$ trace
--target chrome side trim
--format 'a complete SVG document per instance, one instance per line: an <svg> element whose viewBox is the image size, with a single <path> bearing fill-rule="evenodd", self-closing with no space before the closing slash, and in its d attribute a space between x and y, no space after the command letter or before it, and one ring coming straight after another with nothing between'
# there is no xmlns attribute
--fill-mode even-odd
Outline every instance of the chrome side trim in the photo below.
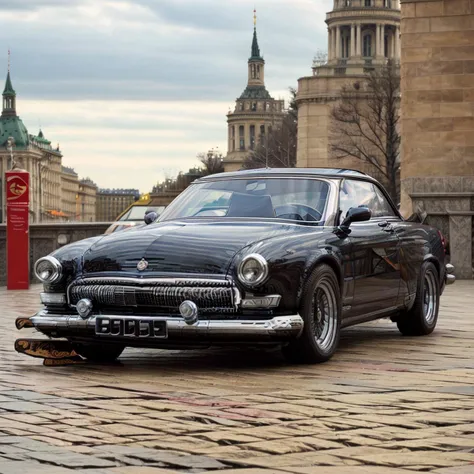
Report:
<svg viewBox="0 0 474 474"><path fill-rule="evenodd" d="M190 336L202 336L212 338L238 339L242 337L279 337L294 338L299 337L303 329L304 323L299 314L284 316L279 316L266 320L201 320L192 325L188 325L182 317L159 317L153 318L159 321L167 321L169 339L178 339ZM29 319L37 330L53 331L57 329L71 331L70 337L85 331L91 336L95 336L95 329L96 317L94 316L86 320L74 315L55 315L49 314L45 311L41 311ZM126 320L137 320L144 319L136 316L100 316Z"/></svg>

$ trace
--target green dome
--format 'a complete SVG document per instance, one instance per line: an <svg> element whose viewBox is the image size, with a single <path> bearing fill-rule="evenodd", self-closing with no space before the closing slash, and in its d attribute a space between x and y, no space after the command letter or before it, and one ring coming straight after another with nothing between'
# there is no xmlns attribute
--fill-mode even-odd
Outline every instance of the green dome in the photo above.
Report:
<svg viewBox="0 0 474 474"><path fill-rule="evenodd" d="M29 143L28 131L22 121L18 116L4 116L0 118L0 146L4 146L6 142L9 137L13 137L15 141L15 148L26 147Z"/></svg>

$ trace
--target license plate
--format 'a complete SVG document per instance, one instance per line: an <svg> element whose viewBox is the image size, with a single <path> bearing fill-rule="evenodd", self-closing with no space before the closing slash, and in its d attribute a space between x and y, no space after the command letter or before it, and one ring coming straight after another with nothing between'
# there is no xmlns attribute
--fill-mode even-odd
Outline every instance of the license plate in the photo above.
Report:
<svg viewBox="0 0 474 474"><path fill-rule="evenodd" d="M96 320L95 332L97 336L122 337L138 338L142 339L149 338L167 338L167 326L166 321L158 320L151 318L137 318L131 319L107 317L98 317Z"/></svg>

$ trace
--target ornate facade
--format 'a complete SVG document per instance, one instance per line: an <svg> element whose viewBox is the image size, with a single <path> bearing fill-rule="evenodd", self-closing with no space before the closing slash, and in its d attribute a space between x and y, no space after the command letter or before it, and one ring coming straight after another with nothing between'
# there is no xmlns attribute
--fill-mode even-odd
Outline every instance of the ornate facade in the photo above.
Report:
<svg viewBox="0 0 474 474"><path fill-rule="evenodd" d="M245 159L259 144L264 144L266 136L270 134L272 129L281 124L284 113L284 101L275 99L270 95L265 86L265 62L260 53L254 16L254 28L251 55L248 61L248 80L246 89L236 101L235 109L227 114L228 132L228 152L223 162L225 171L233 171L241 169Z"/></svg>
<svg viewBox="0 0 474 474"><path fill-rule="evenodd" d="M298 142L297 167L321 167L334 166L329 156L330 138L330 118L331 108L340 97L341 88L348 83L357 81L378 66L386 64L388 58L398 62L400 55L400 7L399 0L334 0L334 9L327 14L328 36L328 54L326 60L315 60L313 64L313 75L299 79L297 99L298 111ZM362 162L352 163L352 167L362 168Z"/></svg>

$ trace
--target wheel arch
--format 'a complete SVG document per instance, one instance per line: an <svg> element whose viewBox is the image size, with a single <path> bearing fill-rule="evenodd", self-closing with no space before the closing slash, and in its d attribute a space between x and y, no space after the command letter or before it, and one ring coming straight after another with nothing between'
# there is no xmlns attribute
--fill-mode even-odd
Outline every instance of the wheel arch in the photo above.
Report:
<svg viewBox="0 0 474 474"><path fill-rule="evenodd" d="M441 265L437 257L432 254L427 254L424 259L423 263L428 262L433 263L437 270L439 279L441 280Z"/></svg>
<svg viewBox="0 0 474 474"><path fill-rule="evenodd" d="M337 280L339 284L339 290L342 291L344 278L343 279L343 274L340 262L336 258L332 256L327 254L323 254L318 257L315 261L311 263L307 269L303 283L304 286L304 281L306 281L313 272L317 266L323 264L327 264L334 272L336 276Z"/></svg>

